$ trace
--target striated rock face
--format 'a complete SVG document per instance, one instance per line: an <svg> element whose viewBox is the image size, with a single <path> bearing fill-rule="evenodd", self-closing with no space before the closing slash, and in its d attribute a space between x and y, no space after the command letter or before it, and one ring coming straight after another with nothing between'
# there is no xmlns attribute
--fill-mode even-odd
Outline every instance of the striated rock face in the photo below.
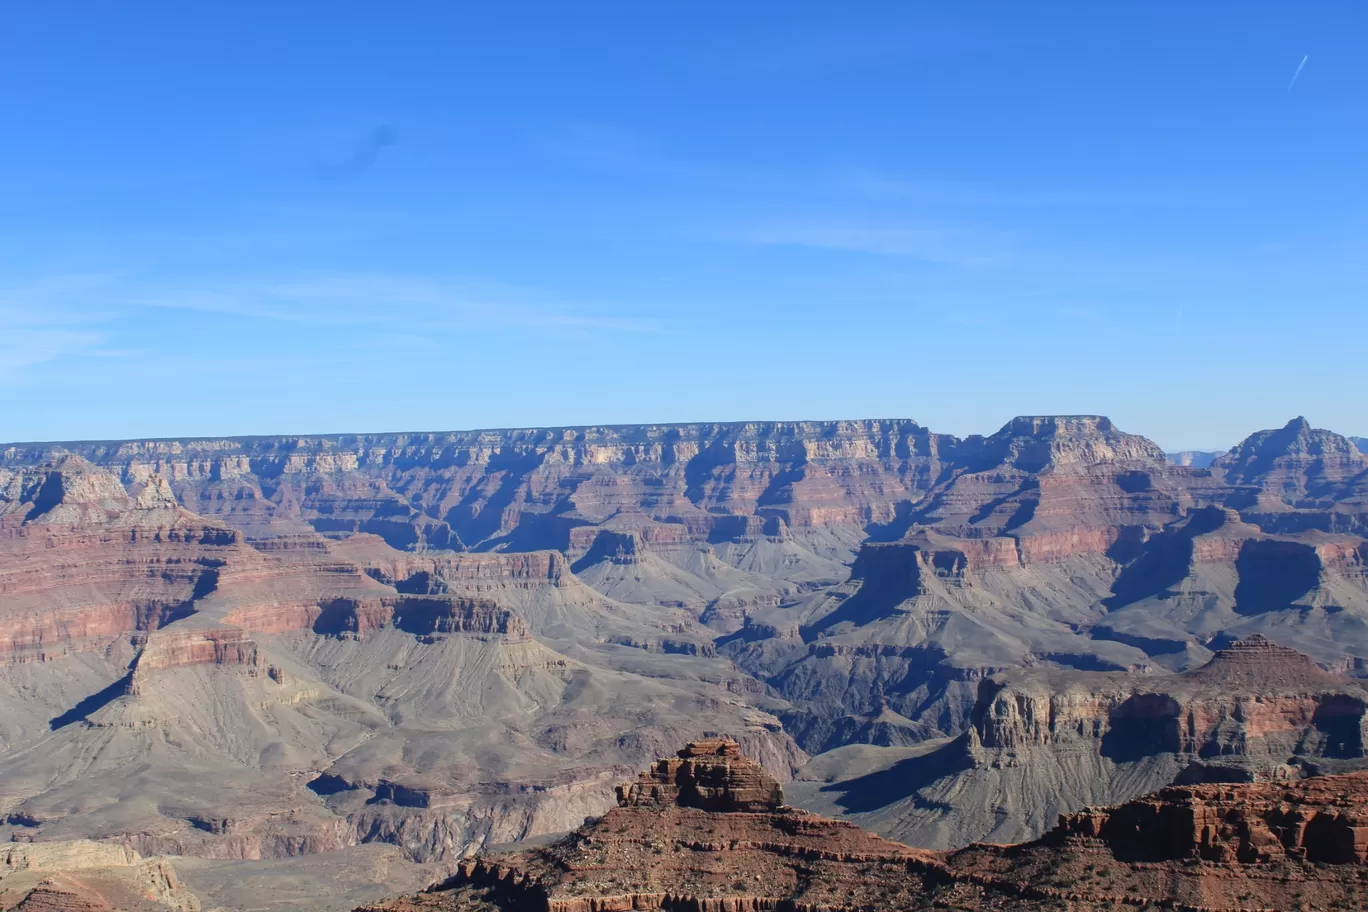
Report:
<svg viewBox="0 0 1368 912"><path fill-rule="evenodd" d="M393 843L410 862L449 864L477 847L566 829L613 804L612 783L665 745L726 725L785 778L807 758L782 731L767 689L715 655L710 635L682 609L634 607L609 600L579 580L559 551L516 553L400 552L372 534L331 541L309 530L259 539L179 507L162 475L141 474L125 488L114 476L73 456L28 470L5 470L0 532L0 799L4 836L45 843L81 835L116 841L144 852L243 861L335 852L369 842ZM680 667L660 667L662 655L679 655Z"/></svg>
<svg viewBox="0 0 1368 912"><path fill-rule="evenodd" d="M1125 805L1068 815L1042 839L1020 846L976 845L948 855L911 850L847 825L779 805L760 810L719 809L708 811L665 800L624 804L553 845L523 852L489 855L463 863L453 877L421 894L365 907L372 912L421 910L555 910L571 912L602 910L808 910L930 910L1162 908L1208 912L1256 909L1336 909L1360 907L1367 897L1368 774L1349 774L1291 784L1173 788ZM716 741L682 750L681 757L716 756ZM736 768L749 763L732 753L727 761Z"/></svg>
<svg viewBox="0 0 1368 912"><path fill-rule="evenodd" d="M1296 532L1308 529L1363 534L1368 528L1368 457L1349 439L1326 430L1312 428L1304 418L1296 418L1282 429L1257 432L1212 465L1241 493L1233 502L1245 513L1269 531Z"/></svg>
<svg viewBox="0 0 1368 912"><path fill-rule="evenodd" d="M1264 864L1291 859L1335 865L1368 863L1368 775L1325 776L1298 783L1295 788L1263 784L1166 788L1155 795L1106 810L1091 809L1064 816L1052 837L1057 840L1077 836L1101 839L1117 858L1155 862L1195 859L1226 864Z"/></svg>
<svg viewBox="0 0 1368 912"><path fill-rule="evenodd" d="M893 500L940 474L940 444L954 445L954 438L933 434L909 421L708 424L327 437L71 444L67 447L133 483L154 474L166 477L187 507L254 531L308 527L325 532L373 532L396 546L468 547L503 538L563 547L570 529L599 522L625 508L662 521L694 521L699 532L727 526L727 516L766 513L796 528L855 523L891 516ZM5 464L41 459L43 447L0 451ZM896 488L886 491L883 476L898 464L907 468L891 478Z"/></svg>
<svg viewBox="0 0 1368 912"><path fill-rule="evenodd" d="M993 434L956 440L906 421L782 422L0 447L0 797L9 833L44 840L90 834L154 851L244 859L333 851L366 842L392 842L410 859L448 865L483 846L565 830L614 806L613 782L684 741L727 730L781 782L821 751L832 781L785 785L787 797L935 847L1044 833L1058 811L1121 801L1173 782L1285 777L1352 766L1362 755L1363 694L1300 660L1299 680L1264 675L1272 642L1301 652L1322 670L1368 674L1368 561L1361 452L1343 438L1299 424L1255 435L1210 465L1175 464L1152 443L1096 415L1015 418ZM638 801L772 803L768 783L734 782L730 758L687 757L637 787ZM1258 634L1271 642L1227 655L1192 677L1214 654Z"/></svg>
<svg viewBox="0 0 1368 912"><path fill-rule="evenodd" d="M1217 653L1208 664L1183 675L1142 677L1091 675L1069 680L1063 676L999 675L982 683L972 728L983 748L1012 749L1051 745L1068 741L1092 741L1097 754L1130 759L1170 752L1186 763L1219 765L1228 775L1265 776L1298 757L1368 758L1368 688L1315 666L1307 657L1256 634Z"/></svg>
<svg viewBox="0 0 1368 912"><path fill-rule="evenodd" d="M742 758L740 746L735 742L721 738L690 743L676 758L660 760L632 785L617 789L619 804L625 807L674 805L718 812L760 812L774 810L783 804L782 791L777 781L759 765Z"/></svg>
<svg viewBox="0 0 1368 912"><path fill-rule="evenodd" d="M32 912L94 912L100 910L128 912L199 912L201 904L198 898L182 884L170 861L164 858L144 858L126 847L83 840L39 844L15 843L0 850L0 906Z"/></svg>
<svg viewBox="0 0 1368 912"><path fill-rule="evenodd" d="M947 848L977 840L1015 842L1043 835L1059 815L1088 805L1118 803L1175 783L1281 781L1368 765L1368 691L1360 683L1325 672L1301 654L1256 635L1218 652L1207 665L1181 675L1066 672L1048 669L1003 672L982 680L967 732L932 749L877 770L828 783L801 781L790 785L791 800L815 810L840 811L885 835L930 848Z"/></svg>
<svg viewBox="0 0 1368 912"><path fill-rule="evenodd" d="M660 760L631 785L619 787L619 806L558 842L541 849L475 859L462 863L453 877L429 894L369 907L373 909L462 908L554 909L569 912L615 909L700 909L737 910L791 908L818 910L847 908L851 896L889 899L921 879L908 873L907 861L923 855L838 821L824 819L783 805L777 784L731 740L711 739L691 743L674 758Z"/></svg>
<svg viewBox="0 0 1368 912"><path fill-rule="evenodd" d="M948 856L950 870L991 887L1023 889L1023 896L1045 909L1062 900L1086 909L1119 905L1197 910L1291 909L1341 909L1362 907L1368 896L1363 867L1368 836L1368 773L1319 777L1290 784L1214 785L1167 788L1154 795L1110 809L1092 809L1062 818L1058 826L1038 842L1016 847L974 846Z"/></svg>

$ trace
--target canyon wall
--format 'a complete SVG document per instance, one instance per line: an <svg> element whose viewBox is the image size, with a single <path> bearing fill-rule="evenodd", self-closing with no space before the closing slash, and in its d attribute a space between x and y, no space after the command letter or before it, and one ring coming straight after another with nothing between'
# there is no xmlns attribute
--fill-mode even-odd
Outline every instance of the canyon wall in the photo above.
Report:
<svg viewBox="0 0 1368 912"><path fill-rule="evenodd" d="M818 752L837 767L831 792L795 785L806 801L928 846L1044 833L1057 812L1126 798L1182 778L1299 776L1360 758L1364 698L1351 681L1310 678L1368 669L1368 457L1346 439L1300 422L1253 436L1207 466L1174 463L1154 444L1094 415L1016 418L993 435L954 439L904 420L674 425L428 434L0 445L0 804L10 836L40 841L91 836L153 852L248 860L325 853L375 841L395 845L412 861L449 866L479 847L564 830L613 806L613 782L678 741L727 732L783 782ZM1230 647L1257 635L1311 657L1303 690L1233 677ZM889 778L860 782L865 749L899 757ZM98 801L108 777L127 767L116 802Z"/></svg>

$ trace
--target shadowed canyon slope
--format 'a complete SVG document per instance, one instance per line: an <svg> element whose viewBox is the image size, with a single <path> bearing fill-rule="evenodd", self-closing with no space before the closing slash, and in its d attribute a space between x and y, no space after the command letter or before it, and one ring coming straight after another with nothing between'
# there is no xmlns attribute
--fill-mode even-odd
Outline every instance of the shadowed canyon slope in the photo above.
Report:
<svg viewBox="0 0 1368 912"><path fill-rule="evenodd" d="M424 893L366 907L371 912L484 910L582 912L593 910L858 910L1106 909L1126 906L1219 912L1252 909L1358 909L1368 897L1364 874L1368 856L1368 773L1333 776L1299 783L1176 787L1118 807L1091 809L1062 818L1041 840L1017 846L975 845L947 855L914 850L845 824L783 805L781 787L729 741L691 743L674 759L660 761L631 785L619 788L619 806L550 846L463 862L452 878Z"/></svg>
<svg viewBox="0 0 1368 912"><path fill-rule="evenodd" d="M472 849L567 830L612 806L612 784L672 745L713 732L731 733L781 781L803 769L794 799L920 845L1039 836L1059 812L1127 799L1175 781L1302 775L1357 763L1368 644L1368 458L1348 439L1298 421L1254 435L1205 467L1175 464L1154 443L1087 416L1016 418L992 436L954 439L906 421L722 424L396 435L0 445L0 806L10 838L39 842L86 837L118 842L147 855L182 854L236 865L392 844L411 862L444 870ZM1287 646L1311 658L1302 677L1221 678L1235 642L1260 655ZM1281 722L1257 723L1234 698L1253 687ZM1200 720L1199 733L1176 738L1177 718Z"/></svg>
<svg viewBox="0 0 1368 912"><path fill-rule="evenodd" d="M1207 665L1181 674L1147 675L1040 668L1002 672L982 680L968 729L958 737L901 749L850 745L816 758L789 788L790 798L803 807L844 816L888 836L931 847L948 848L979 840L1018 842L1040 836L1063 813L1088 805L1118 803L1176 783L1279 781L1363 767L1368 761L1368 687L1317 668L1307 657L1255 635L1220 652Z"/></svg>

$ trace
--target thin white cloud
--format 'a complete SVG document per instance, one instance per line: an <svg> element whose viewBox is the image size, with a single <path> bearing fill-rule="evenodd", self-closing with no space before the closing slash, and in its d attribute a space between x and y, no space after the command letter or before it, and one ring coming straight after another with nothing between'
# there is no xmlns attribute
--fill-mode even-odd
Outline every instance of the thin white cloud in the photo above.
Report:
<svg viewBox="0 0 1368 912"><path fill-rule="evenodd" d="M969 230L929 227L873 226L859 224L814 221L767 223L737 234L735 239L757 245L802 247L887 256L904 257L930 262L966 267L980 267L998 265L1011 260L1010 253L1000 241Z"/></svg>
<svg viewBox="0 0 1368 912"><path fill-rule="evenodd" d="M70 357L105 354L104 345L110 335L102 325L109 315L91 304L113 278L106 275L59 275L0 289L0 377L13 378L28 368Z"/></svg>
<svg viewBox="0 0 1368 912"><path fill-rule="evenodd" d="M156 312L178 311L235 318L248 323L283 323L332 328L346 335L336 338L349 350L382 333L394 331L430 338L436 345L469 344L470 335L507 330L568 334L632 334L661 332L657 324L597 307L569 304L534 290L493 282L448 282L412 276L360 273L327 273L269 281L205 283L149 286L118 276L59 276L0 289L0 377L14 381L34 369L59 365L65 370L92 368L96 362L147 360L163 366L184 357L185 351L154 347L142 331ZM194 362L208 365L215 353L212 345L200 349Z"/></svg>
<svg viewBox="0 0 1368 912"><path fill-rule="evenodd" d="M106 341L106 335L100 332L66 329L12 327L0 335L0 376L16 373L26 368L67 357L92 353Z"/></svg>
<svg viewBox="0 0 1368 912"><path fill-rule="evenodd" d="M162 290L125 297L126 305L146 308L200 312L318 326L356 327L401 325L409 329L484 331L514 327L551 329L566 328L636 333L658 332L660 328L649 322L608 313L583 305L569 305L535 290L495 282L449 282L402 275L359 273L329 273L276 281L226 283L220 287Z"/></svg>
<svg viewBox="0 0 1368 912"><path fill-rule="evenodd" d="M951 208L1013 210L1034 209L1141 208L1210 207L1223 205L1209 198L1194 198L1190 192L1176 193L1160 187L1062 187L1019 185L1007 190L976 183L902 177L864 168L841 168L829 175L830 188L836 193L882 202L907 202Z"/></svg>

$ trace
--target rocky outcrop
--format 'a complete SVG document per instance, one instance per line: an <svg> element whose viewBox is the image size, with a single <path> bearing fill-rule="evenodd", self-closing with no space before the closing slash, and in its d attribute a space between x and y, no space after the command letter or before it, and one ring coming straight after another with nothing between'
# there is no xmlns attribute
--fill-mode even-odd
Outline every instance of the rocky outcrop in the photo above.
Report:
<svg viewBox="0 0 1368 912"><path fill-rule="evenodd" d="M1243 514L1270 532L1299 532L1311 529L1362 534L1368 530L1368 457L1349 439L1330 431L1312 428L1304 418L1296 418L1282 429L1256 432L1212 465L1234 489L1230 500Z"/></svg>
<svg viewBox="0 0 1368 912"><path fill-rule="evenodd" d="M685 909L734 910L794 908L816 911L848 908L846 897L886 871L892 882L874 884L870 895L890 895L897 887L916 882L907 872L907 862L919 853L837 821L827 820L783 805L778 785L731 740L714 738L689 744L673 758L658 761L634 783L619 788L619 805L559 842L526 852L463 861L454 876L426 896L371 907L389 909L422 908L430 897L442 907L459 908L465 893L488 894L499 908L586 912L610 909Z"/></svg>
<svg viewBox="0 0 1368 912"><path fill-rule="evenodd" d="M783 804L782 791L777 781L760 766L742 758L740 746L734 741L722 739L691 742L676 758L660 760L634 783L618 789L619 805L625 807L674 805L718 812L752 812L773 811Z"/></svg>
<svg viewBox="0 0 1368 912"><path fill-rule="evenodd" d="M0 851L0 906L32 912L169 912L200 912L200 900L182 884L168 858L145 858L127 847L83 840L46 843L14 843Z"/></svg>
<svg viewBox="0 0 1368 912"><path fill-rule="evenodd" d="M1072 909L1087 911L1121 907L1160 908L1198 912L1242 912L1249 909L1356 909L1368 896L1364 877L1368 838L1368 774L1350 774L1286 784L1173 788L1125 805L1070 814L1042 839L1019 846L977 845L949 854L917 852L841 823L782 806L703 809L670 802L665 794L645 803L632 802L635 786L624 788L622 805L554 844L522 852L489 855L463 862L453 877L421 894L365 907L372 912L412 912L419 909L590 912L597 910L661 910L697 912L905 910ZM715 742L686 748L679 756L693 760L721 756ZM724 748L731 766L744 768L748 762Z"/></svg>
<svg viewBox="0 0 1368 912"><path fill-rule="evenodd" d="M1368 758L1368 688L1314 666L1308 657L1256 634L1217 653L1207 665L1182 675L1134 677L1094 675L1070 680L1064 676L999 675L982 683L973 729L982 748L1007 750L1091 740L1097 753L1130 760L1161 753L1176 754L1184 764L1218 764L1233 776L1244 765L1246 778L1266 777L1297 757Z"/></svg>
<svg viewBox="0 0 1368 912"><path fill-rule="evenodd" d="M1218 652L1206 666L1183 674L1120 674L1067 672L1042 668L999 673L982 680L968 731L931 751L880 770L821 786L801 781L793 786L797 802L811 808L843 810L867 826L915 845L944 849L976 840L1014 842L1041 836L1059 815L1088 805L1121 802L1174 783L1290 781L1321 772L1368 767L1368 691L1360 683L1325 672L1303 655L1256 635Z"/></svg>
<svg viewBox="0 0 1368 912"><path fill-rule="evenodd" d="M1100 839L1116 858L1154 862L1195 859L1225 864L1265 864L1289 859L1335 865L1368 863L1368 777L1361 774L1312 778L1293 787L1262 784L1166 788L1155 795L1106 810L1091 809L1064 816L1051 838L1060 841L1076 836Z"/></svg>

